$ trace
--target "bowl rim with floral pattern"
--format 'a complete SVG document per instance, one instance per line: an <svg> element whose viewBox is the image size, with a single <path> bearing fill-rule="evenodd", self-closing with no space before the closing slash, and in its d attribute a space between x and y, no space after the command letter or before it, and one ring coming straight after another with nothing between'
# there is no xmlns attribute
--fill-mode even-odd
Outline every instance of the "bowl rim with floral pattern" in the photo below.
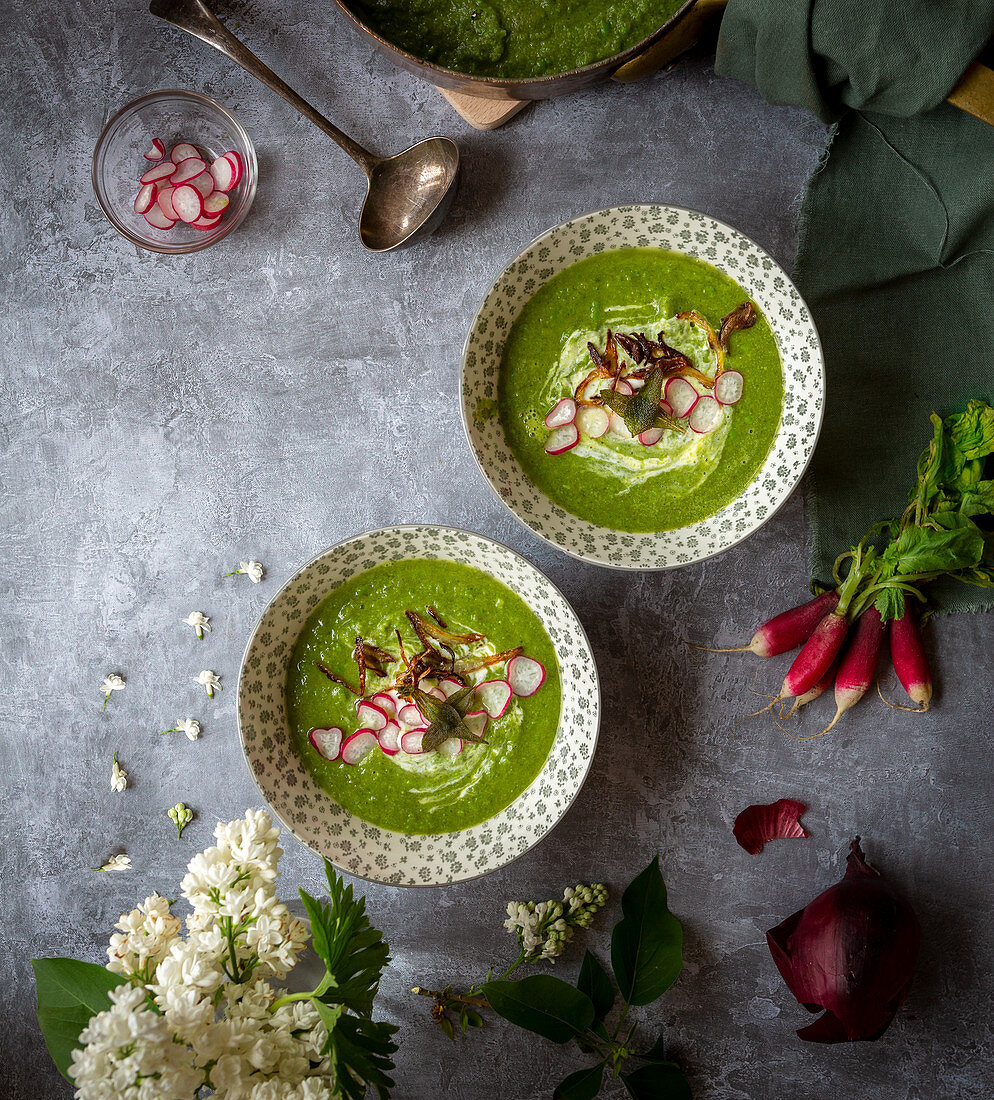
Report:
<svg viewBox="0 0 994 1100"><path fill-rule="evenodd" d="M672 569L706 560L742 542L772 518L795 491L809 465L820 433L825 399L824 362L820 339L807 305L784 270L760 245L733 227L697 210L669 205L648 203L613 206L580 214L539 234L497 275L475 313L463 347L459 404L464 432L481 473L505 508L535 535L557 549L588 563L625 570L650 571ZM784 376L784 405L776 437L763 465L743 492L718 512L686 527L657 532L617 531L580 518L560 507L532 483L510 449L498 412L498 382L505 339L522 308L540 287L573 263L612 248L656 246L703 260L734 279L763 312L775 336Z"/></svg>
<svg viewBox="0 0 994 1100"><path fill-rule="evenodd" d="M237 708L239 737L246 763L265 803L288 831L340 870L372 882L408 886L436 886L471 880L506 866L538 844L560 822L586 781L596 749L600 719L600 690L597 669L586 632L566 597L545 574L515 550L476 532L433 524L406 524L365 531L338 542L297 569L270 601L248 638L239 674ZM338 584L375 565L414 557L448 559L476 567L512 588L538 617L555 647L562 687L559 725L548 758L534 781L500 812L473 828L445 834L405 834L377 827L345 811L317 783L291 745L285 712L285 683L293 647L310 614Z"/></svg>

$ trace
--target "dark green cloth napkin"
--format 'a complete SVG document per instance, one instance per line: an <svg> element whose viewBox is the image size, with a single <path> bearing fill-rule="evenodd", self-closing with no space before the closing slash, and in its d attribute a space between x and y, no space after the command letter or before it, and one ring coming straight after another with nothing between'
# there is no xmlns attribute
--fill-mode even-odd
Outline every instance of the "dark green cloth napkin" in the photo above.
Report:
<svg viewBox="0 0 994 1100"><path fill-rule="evenodd" d="M808 183L802 210L794 280L813 311L826 358L827 396L823 430L813 461L810 501L815 536L814 575L827 580L833 560L877 520L902 512L915 479L915 460L932 435L928 414L954 412L975 396L994 403L994 128L942 101L994 32L994 0L730 0L721 26L716 71L753 82L770 102L802 105L833 124L828 148ZM934 593L944 611L994 606L994 592L960 584Z"/></svg>

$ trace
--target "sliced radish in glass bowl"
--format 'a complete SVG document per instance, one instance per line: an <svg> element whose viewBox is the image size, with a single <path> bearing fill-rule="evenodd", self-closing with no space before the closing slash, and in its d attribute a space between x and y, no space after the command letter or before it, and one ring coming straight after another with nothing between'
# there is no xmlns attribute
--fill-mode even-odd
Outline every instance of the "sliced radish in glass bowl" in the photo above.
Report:
<svg viewBox="0 0 994 1100"><path fill-rule="evenodd" d="M258 167L251 139L234 115L222 105L200 93L166 89L140 97L116 113L105 126L94 149L91 178L100 208L113 227L134 245L163 254L182 254L203 249L224 238L242 223L252 203L257 185ZM137 196L147 182L177 187L189 185L205 205L195 217L186 220L194 208L194 201L185 192L179 198L186 217L173 217L146 204L147 193ZM225 157L229 170L229 189L220 192L209 169L217 159ZM206 205L215 193L225 195L226 205L218 199Z"/></svg>

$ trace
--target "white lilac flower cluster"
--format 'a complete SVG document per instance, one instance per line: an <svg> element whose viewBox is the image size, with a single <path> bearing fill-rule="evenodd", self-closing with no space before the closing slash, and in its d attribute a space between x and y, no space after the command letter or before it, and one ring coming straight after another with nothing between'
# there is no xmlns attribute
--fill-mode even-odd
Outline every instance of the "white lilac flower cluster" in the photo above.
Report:
<svg viewBox="0 0 994 1100"><path fill-rule="evenodd" d="M507 906L508 919L503 923L507 931L517 936L522 955L522 961L530 963L542 960L552 960L560 955L572 938L576 927L587 928L596 913L607 902L608 890L603 884L582 885L565 889L562 902L553 901L539 902L509 902Z"/></svg>
<svg viewBox="0 0 994 1100"><path fill-rule="evenodd" d="M215 828L216 844L191 859L180 890L194 910L186 921L186 937L168 902L156 893L119 921L108 949L108 969L128 980L110 993L112 1007L94 1016L83 1031L70 1068L79 1100L192 1100L206 1087L222 1100L331 1100L338 1096L333 1059L320 1054L328 1034L315 1009L304 999L282 1004L269 979L285 977L306 946L307 929L274 895L280 855L279 831L264 811L248 811L246 817Z"/></svg>

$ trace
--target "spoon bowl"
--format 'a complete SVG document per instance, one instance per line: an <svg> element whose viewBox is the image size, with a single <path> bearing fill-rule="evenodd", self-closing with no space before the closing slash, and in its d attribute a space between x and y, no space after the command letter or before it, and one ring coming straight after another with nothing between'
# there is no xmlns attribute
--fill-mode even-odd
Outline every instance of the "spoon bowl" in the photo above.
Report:
<svg viewBox="0 0 994 1100"><path fill-rule="evenodd" d="M459 149L453 141L443 136L423 140L395 155L381 160L372 168L359 221L359 232L362 243L369 251L386 252L411 242L415 237L431 233L445 216L456 190L459 166Z"/></svg>
<svg viewBox="0 0 994 1100"><path fill-rule="evenodd" d="M386 253L434 230L444 216L454 194L459 165L459 149L451 139L440 137L425 139L391 157L381 157L369 151L328 120L262 62L218 20L204 0L150 0L149 12L213 47L278 94L323 131L360 166L367 178L367 189L359 224L360 240L371 251Z"/></svg>

